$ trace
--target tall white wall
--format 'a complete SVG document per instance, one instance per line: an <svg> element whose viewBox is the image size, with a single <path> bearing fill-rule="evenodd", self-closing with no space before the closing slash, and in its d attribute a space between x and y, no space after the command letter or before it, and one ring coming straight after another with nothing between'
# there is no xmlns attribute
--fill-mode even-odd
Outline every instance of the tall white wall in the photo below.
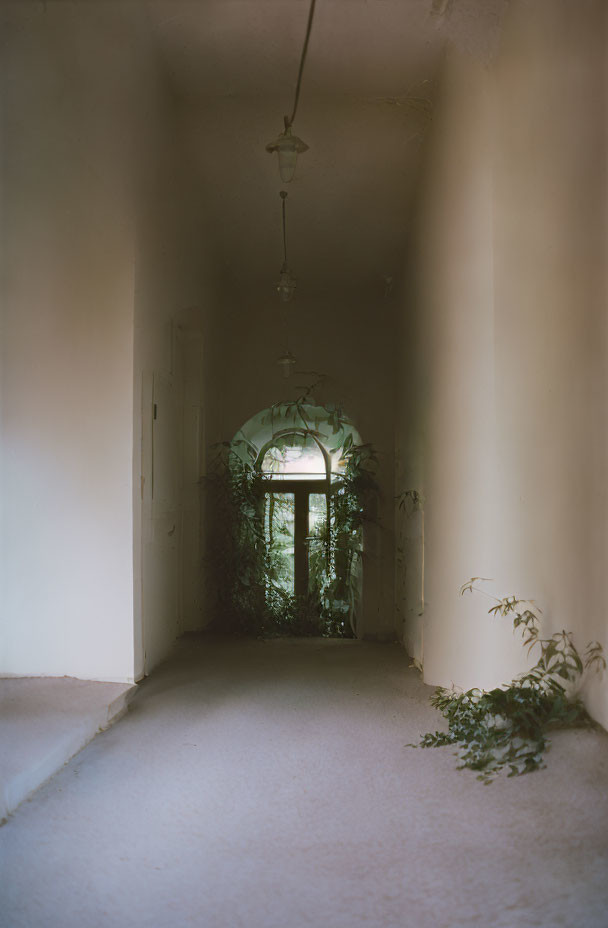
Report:
<svg viewBox="0 0 608 928"><path fill-rule="evenodd" d="M422 509L414 509L411 496L397 513L398 564L397 569L398 616L409 652L423 662L430 681L461 675L488 684L496 670L479 655L494 647L487 624L479 620L484 604L460 601L456 594L461 584L472 575L495 576L492 545L494 420L494 342L492 252L491 94L478 66L453 52L445 66L435 131L426 157L424 189L408 271L412 284L402 325L403 362L396 497L413 490L423 497ZM422 547L424 518L424 568ZM504 639L495 649L504 649Z"/></svg>
<svg viewBox="0 0 608 928"><path fill-rule="evenodd" d="M132 610L132 497L133 260L130 128L131 102L128 90L132 69L128 23L114 16L110 23L99 4L85 17L75 15L73 5L4 4L2 193L3 199L2 481L3 671L18 674L46 674L124 680L133 679Z"/></svg>
<svg viewBox="0 0 608 928"><path fill-rule="evenodd" d="M169 651L179 633L199 628L203 622L202 586L201 485L206 405L214 399L204 387L205 351L208 340L208 319L215 306L214 275L211 237L205 228L206 212L199 179L195 180L178 107L154 58L147 62L148 105L138 141L141 156L137 182L137 230L135 302L134 431L135 593L135 661L137 678L150 671Z"/></svg>
<svg viewBox="0 0 608 928"><path fill-rule="evenodd" d="M496 71L495 202L496 406L500 430L497 448L502 467L502 523L505 543L499 554L505 571L519 589L532 589L546 608L550 629L573 629L580 646L596 638L608 649L608 613L606 606L608 548L607 443L607 367L606 210L607 122L606 117L607 5L590 0L579 4L543 2L516 7ZM608 675L593 679L586 694L591 709L604 724L608 724Z"/></svg>
<svg viewBox="0 0 608 928"><path fill-rule="evenodd" d="M405 624L404 641L422 662L428 683L490 686L502 682L523 667L521 647L506 625L488 617L483 597L458 599L458 586L473 574L495 578L494 591L536 598L545 610L546 633L571 628L580 647L593 638L608 646L605 600L607 537L606 486L606 225L606 6L593 0L575 5L557 0L513 3L497 61L488 69L454 52L448 55L419 203L409 263L410 286L404 301L397 489L415 488L425 496L425 603L421 606L421 515L415 512L398 525L409 574L398 567L397 602ZM587 701L596 718L608 722L608 681L594 679L587 689Z"/></svg>
<svg viewBox="0 0 608 928"><path fill-rule="evenodd" d="M1 419L2 478L2 673L68 675L97 679L132 680L143 673L146 629L153 663L165 653L177 629L178 608L168 608L171 597L185 616L174 542L158 543L166 527L146 535L154 551L147 560L142 553L143 387L146 377L171 381L175 408L157 439L157 453L170 463L171 476L180 485L184 464L180 451L184 395L192 405L200 394L201 375L183 338L170 336L190 325L201 345L195 281L203 244L187 214L187 174L170 113L173 105L153 51L142 4L3 3L2 298L2 396ZM198 532L197 500L189 497L189 522L184 528L183 507L173 536ZM175 340L191 361L178 380L171 368ZM192 601L196 582L188 575L186 580Z"/></svg>

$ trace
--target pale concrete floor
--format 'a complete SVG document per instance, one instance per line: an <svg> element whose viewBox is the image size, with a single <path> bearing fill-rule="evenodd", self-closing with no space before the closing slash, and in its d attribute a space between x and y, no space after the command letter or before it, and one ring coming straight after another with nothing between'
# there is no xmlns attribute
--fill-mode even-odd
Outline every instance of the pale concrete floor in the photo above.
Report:
<svg viewBox="0 0 608 928"><path fill-rule="evenodd" d="M54 774L101 730L105 730L124 713L137 686L89 681L70 678L29 677L31 678L0 678L0 824L30 794L41 786L47 778Z"/></svg>
<svg viewBox="0 0 608 928"><path fill-rule="evenodd" d="M0 923L5 928L178 928L195 925L204 928L410 928L529 928L608 928L608 735L595 730L556 734L545 771L484 786L468 771L457 771L450 748L424 751L404 747L423 731L437 726L438 717L428 704L429 692L397 646L314 640L255 642L192 640L144 683L128 715L90 744L0 828L2 897Z"/></svg>

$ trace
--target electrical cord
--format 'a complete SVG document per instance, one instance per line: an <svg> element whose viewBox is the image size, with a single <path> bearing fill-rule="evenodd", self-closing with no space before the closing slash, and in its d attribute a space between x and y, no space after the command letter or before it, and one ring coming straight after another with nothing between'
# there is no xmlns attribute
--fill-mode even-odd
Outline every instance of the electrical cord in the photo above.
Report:
<svg viewBox="0 0 608 928"><path fill-rule="evenodd" d="M286 199L288 195L286 191L280 191L280 195L282 199L282 221L283 235L284 257L284 263L287 264L287 257L286 234Z"/></svg>
<svg viewBox="0 0 608 928"><path fill-rule="evenodd" d="M305 63L312 26L316 4L316 0L311 0L306 33L299 69L293 111L290 118L286 116L284 117L285 129L290 129L294 122L299 100L303 71Z"/></svg>

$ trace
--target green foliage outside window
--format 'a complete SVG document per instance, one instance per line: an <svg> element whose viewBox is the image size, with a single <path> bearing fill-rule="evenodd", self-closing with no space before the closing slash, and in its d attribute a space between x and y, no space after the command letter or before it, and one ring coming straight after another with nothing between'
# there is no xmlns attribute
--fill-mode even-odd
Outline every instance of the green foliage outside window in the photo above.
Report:
<svg viewBox="0 0 608 928"><path fill-rule="evenodd" d="M213 510L214 533L211 563L216 581L217 628L234 633L261 636L292 635L318 635L330 637L354 637L359 597L363 526L370 496L377 491L374 477L375 455L371 445L354 444L349 422L338 407L314 407L315 419L311 422L308 392L293 403L280 404L272 408L283 417L290 415L304 434L317 434L320 426L341 441L328 452L341 458L340 475L331 483L325 514L318 513L308 538L309 592L308 596L297 596L288 589L289 562L287 553L290 532L288 503L273 501L274 492L268 492L271 476L260 471L257 451L245 438L220 444L212 474L208 479L208 501ZM326 493L323 482L318 495Z"/></svg>

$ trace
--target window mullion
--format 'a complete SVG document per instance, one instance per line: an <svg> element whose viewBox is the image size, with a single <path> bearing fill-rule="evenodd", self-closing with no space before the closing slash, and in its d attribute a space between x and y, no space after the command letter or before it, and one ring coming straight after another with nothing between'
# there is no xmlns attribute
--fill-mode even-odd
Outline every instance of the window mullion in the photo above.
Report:
<svg viewBox="0 0 608 928"><path fill-rule="evenodd" d="M309 575L308 562L307 539L309 528L309 490L304 488L299 488L295 493L295 533L294 542L295 592L297 596L306 596L308 592Z"/></svg>

